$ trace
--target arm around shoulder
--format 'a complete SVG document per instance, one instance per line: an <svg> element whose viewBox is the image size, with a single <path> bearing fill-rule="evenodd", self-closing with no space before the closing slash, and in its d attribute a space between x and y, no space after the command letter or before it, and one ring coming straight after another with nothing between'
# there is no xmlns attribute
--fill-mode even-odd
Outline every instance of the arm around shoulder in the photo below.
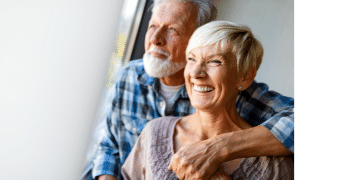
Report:
<svg viewBox="0 0 342 180"><path fill-rule="evenodd" d="M254 81L251 86L244 91L241 92L240 96L237 101L237 108L240 116L253 126L261 125L270 131L266 131L262 128L258 128L253 134L257 135L261 130L269 135L268 139L272 139L274 137L286 147L290 151L293 153L294 147L294 98L284 96L278 93L273 91L269 91L267 85L262 83L258 83ZM253 139L257 140L258 136ZM266 142L262 140L261 143Z"/></svg>
<svg viewBox="0 0 342 180"><path fill-rule="evenodd" d="M226 139L226 146L223 146L221 155L224 160L223 162L239 158L244 158L262 156L284 156L292 154L268 129L262 126L258 126L246 130L233 132L233 133L224 134L221 138Z"/></svg>

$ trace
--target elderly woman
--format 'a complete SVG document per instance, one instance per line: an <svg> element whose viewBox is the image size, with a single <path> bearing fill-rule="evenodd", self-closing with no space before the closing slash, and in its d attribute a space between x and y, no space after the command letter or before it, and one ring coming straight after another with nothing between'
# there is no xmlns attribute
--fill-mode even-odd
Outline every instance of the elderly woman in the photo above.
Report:
<svg viewBox="0 0 342 180"><path fill-rule="evenodd" d="M251 85L256 75L256 72L262 62L263 50L262 45L255 39L249 28L225 21L214 21L199 28L195 31L190 40L186 51L187 61L184 73L186 87L192 106L197 109L195 113L185 117L162 117L149 122L141 134L131 153L125 162L122 168L122 175L127 179L177 179L177 175L167 169L173 155L183 146L199 141L209 139L225 133L247 129L253 127L238 115L235 101L239 93ZM253 180L258 179L280 179L282 180L293 179L293 160L289 157L250 157L252 158L238 159L227 162L223 162L220 170L211 179L249 179Z"/></svg>

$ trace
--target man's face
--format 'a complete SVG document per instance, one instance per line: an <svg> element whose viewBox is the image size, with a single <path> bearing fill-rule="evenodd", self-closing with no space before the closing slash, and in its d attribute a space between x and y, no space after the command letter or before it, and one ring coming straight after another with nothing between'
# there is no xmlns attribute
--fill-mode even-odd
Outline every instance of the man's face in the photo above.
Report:
<svg viewBox="0 0 342 180"><path fill-rule="evenodd" d="M155 8L149 23L149 26L145 38L145 50L146 54L159 59L165 60L169 58L171 62L182 63L180 62L185 62L185 50L187 46L189 40L191 36L195 29L196 20L197 16L197 7L189 3L173 2L166 2Z"/></svg>

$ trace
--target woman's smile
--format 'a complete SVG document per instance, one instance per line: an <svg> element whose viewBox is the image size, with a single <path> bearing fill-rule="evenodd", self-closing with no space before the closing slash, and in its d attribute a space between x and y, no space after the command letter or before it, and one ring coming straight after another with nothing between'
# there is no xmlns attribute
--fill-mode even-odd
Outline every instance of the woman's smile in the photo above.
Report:
<svg viewBox="0 0 342 180"><path fill-rule="evenodd" d="M214 90L214 88L210 86L197 85L195 84L194 83L193 88L196 92L210 92Z"/></svg>

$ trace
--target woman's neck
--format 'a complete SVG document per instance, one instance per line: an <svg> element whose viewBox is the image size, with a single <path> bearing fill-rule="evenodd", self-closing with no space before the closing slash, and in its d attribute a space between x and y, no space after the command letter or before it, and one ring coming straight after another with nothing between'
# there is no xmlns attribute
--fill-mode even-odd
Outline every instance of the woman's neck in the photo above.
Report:
<svg viewBox="0 0 342 180"><path fill-rule="evenodd" d="M199 140L209 139L218 135L235 131L246 129L252 127L252 126L242 119L237 112L235 105L234 107L227 109L222 109L218 111L204 111L198 110L193 114L184 118L184 125L183 127L193 132L198 135Z"/></svg>

